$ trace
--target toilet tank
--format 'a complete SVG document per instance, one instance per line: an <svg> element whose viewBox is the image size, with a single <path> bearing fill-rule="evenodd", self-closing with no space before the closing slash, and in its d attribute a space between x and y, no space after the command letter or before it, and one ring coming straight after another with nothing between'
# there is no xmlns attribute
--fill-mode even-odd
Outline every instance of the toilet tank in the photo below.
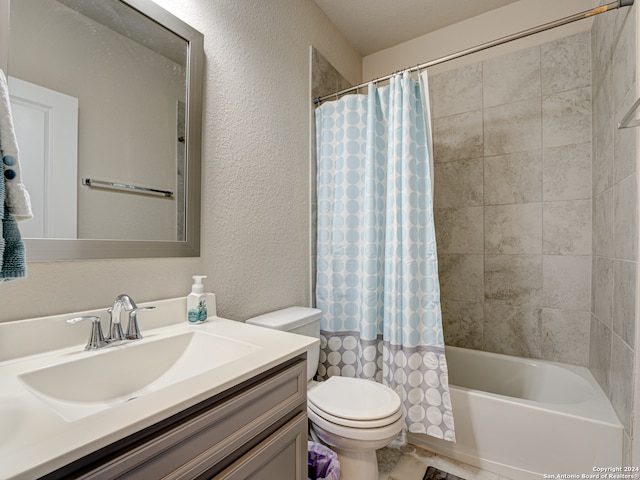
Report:
<svg viewBox="0 0 640 480"><path fill-rule="evenodd" d="M320 328L321 310L307 307L292 306L287 308L275 311L248 319L245 323L264 327L312 337L318 339L320 338ZM319 358L319 346L316 346L307 351L307 380L309 381L313 379L317 371Z"/></svg>

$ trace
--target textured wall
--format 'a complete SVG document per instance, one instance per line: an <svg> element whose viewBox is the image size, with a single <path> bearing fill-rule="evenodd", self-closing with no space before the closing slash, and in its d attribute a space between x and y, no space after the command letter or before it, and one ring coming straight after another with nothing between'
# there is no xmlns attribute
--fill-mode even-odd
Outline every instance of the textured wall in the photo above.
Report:
<svg viewBox="0 0 640 480"><path fill-rule="evenodd" d="M435 213L445 337L449 344L501 353L587 365L589 356L591 250L591 106L590 33L585 32L431 76L430 82L433 117L435 172Z"/></svg>
<svg viewBox="0 0 640 480"><path fill-rule="evenodd" d="M219 315L240 319L292 304L308 305L310 301L310 221L309 164L310 142L310 45L316 46L330 62L355 84L360 80L361 58L340 35L312 0L229 1L189 0L156 0L159 4L205 34L206 63L202 184L202 257L187 259L147 259L37 263L28 264L28 278L0 285L0 321L4 321L107 306L118 293L125 292L142 301L186 295L190 290L191 274L207 274L206 289L217 293Z"/></svg>
<svg viewBox="0 0 640 480"><path fill-rule="evenodd" d="M637 336L638 240L638 128L617 130L617 123L640 94L636 83L637 27L637 6L597 17L592 30L593 103L593 285L591 327L590 369L610 399L625 427L627 446L631 435L632 407L634 400L634 349Z"/></svg>

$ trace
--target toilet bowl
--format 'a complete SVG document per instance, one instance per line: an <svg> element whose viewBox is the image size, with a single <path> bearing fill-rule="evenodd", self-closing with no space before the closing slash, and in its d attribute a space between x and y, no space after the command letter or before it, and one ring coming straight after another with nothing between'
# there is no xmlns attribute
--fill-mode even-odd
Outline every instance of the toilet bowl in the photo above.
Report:
<svg viewBox="0 0 640 480"><path fill-rule="evenodd" d="M316 434L321 441L333 449L338 455L341 465L341 478L345 480L378 479L377 459L375 451L388 445L402 429L404 418L400 399L394 391L387 387L369 380L334 376L308 390L307 413Z"/></svg>
<svg viewBox="0 0 640 480"><path fill-rule="evenodd" d="M312 381L317 370L319 354L319 345L307 352L307 376L308 380L307 399L307 413L313 430L319 439L338 454L342 480L369 480L378 478L377 460L375 451L388 445L400 432L404 423L404 416L400 398L392 389L370 380L337 376L333 376L323 382ZM246 323L287 331L319 338L321 311L316 309L301 307L288 308L249 319Z"/></svg>

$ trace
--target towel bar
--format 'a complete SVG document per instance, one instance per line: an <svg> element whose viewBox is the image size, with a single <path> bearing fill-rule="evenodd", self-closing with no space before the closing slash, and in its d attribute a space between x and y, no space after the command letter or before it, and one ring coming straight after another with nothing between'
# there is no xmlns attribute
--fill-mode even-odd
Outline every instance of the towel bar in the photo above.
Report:
<svg viewBox="0 0 640 480"><path fill-rule="evenodd" d="M107 188L119 190L132 191L138 193L154 195L158 195L166 197L173 197L173 192L171 191L151 188L134 185L115 182L92 179L82 177L82 185L89 186L93 186L101 188Z"/></svg>

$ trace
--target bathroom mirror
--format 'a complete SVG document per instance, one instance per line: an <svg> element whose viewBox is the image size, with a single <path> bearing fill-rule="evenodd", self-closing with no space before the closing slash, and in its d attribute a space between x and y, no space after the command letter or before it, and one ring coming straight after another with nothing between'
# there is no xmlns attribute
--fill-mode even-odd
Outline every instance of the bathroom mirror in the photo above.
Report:
<svg viewBox="0 0 640 480"><path fill-rule="evenodd" d="M146 257L198 256L200 241L200 171L203 76L203 35L150 0L11 0L0 0L2 10L9 13L9 43L6 68L17 136L21 152L22 176L32 198L35 219L19 223L25 241L28 261Z"/></svg>

